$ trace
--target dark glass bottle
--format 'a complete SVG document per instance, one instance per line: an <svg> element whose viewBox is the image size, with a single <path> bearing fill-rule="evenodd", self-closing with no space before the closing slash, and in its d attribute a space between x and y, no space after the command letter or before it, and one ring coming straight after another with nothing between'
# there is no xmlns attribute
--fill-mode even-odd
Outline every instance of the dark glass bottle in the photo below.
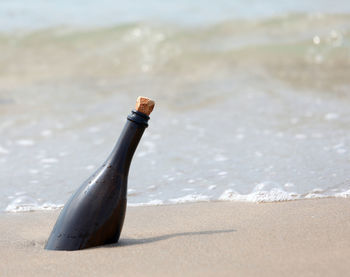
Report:
<svg viewBox="0 0 350 277"><path fill-rule="evenodd" d="M52 250L77 250L105 244L118 242L125 216L127 200L127 182L129 169L132 158L138 144L148 124L149 116L141 111L139 107L139 111L135 110L130 114L124 128L116 145L104 164L88 179L81 185L75 193L68 201L61 212L45 247L45 249ZM154 102L148 99L153 105L151 111L153 108Z"/></svg>

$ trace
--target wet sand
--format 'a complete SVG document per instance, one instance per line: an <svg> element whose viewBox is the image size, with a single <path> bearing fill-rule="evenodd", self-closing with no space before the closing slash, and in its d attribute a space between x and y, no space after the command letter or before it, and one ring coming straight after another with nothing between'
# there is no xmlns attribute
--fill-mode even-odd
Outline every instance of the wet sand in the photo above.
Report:
<svg viewBox="0 0 350 277"><path fill-rule="evenodd" d="M347 276L350 269L348 258L350 254L350 199L318 199L286 202L257 204L251 203L225 202L203 203L128 208L126 221L119 244L106 246L82 251L68 252L46 251L43 247L59 212L38 212L14 214L1 214L0 219L0 257L0 276Z"/></svg>

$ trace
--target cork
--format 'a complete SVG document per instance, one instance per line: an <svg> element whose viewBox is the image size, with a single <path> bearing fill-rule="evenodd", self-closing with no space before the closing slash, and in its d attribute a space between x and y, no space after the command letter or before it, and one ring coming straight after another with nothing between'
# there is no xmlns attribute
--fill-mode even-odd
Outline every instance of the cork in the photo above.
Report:
<svg viewBox="0 0 350 277"><path fill-rule="evenodd" d="M151 113L155 105L155 102L149 98L147 97L139 96L137 99L136 105L135 108L136 110L149 116Z"/></svg>

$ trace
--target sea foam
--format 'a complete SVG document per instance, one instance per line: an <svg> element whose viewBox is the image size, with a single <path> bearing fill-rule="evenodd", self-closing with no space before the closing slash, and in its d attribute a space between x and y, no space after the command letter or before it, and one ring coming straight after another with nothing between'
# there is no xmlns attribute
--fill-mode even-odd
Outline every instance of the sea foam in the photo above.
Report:
<svg viewBox="0 0 350 277"><path fill-rule="evenodd" d="M27 212L31 211L50 210L55 210L63 207L63 204L56 204L47 202L43 203L41 203L33 198L26 196L22 195L22 196L16 198L6 207L5 211L8 212Z"/></svg>
<svg viewBox="0 0 350 277"><path fill-rule="evenodd" d="M177 198L169 199L170 202L175 204L176 203L196 202L210 201L210 197L206 195L198 194L190 194L182 197Z"/></svg>
<svg viewBox="0 0 350 277"><path fill-rule="evenodd" d="M150 200L146 202L129 202L127 207L154 206L170 204L175 204L199 202L205 202L219 200L219 201L248 202L258 203L261 202L276 202L306 199L312 199L332 197L346 198L350 197L350 189L339 192L333 194L329 194L322 190L314 190L305 194L301 194L286 191L278 187L274 187L267 189L261 189L264 183L257 185L251 193L241 194L232 189L225 189L220 196L216 198L206 195L195 193L176 198L172 198L167 200L157 199ZM25 195L21 192L16 194L17 197L9 196L12 201L5 209L6 212L25 212L49 210L54 210L62 208L65 205L46 202L42 203L35 199Z"/></svg>

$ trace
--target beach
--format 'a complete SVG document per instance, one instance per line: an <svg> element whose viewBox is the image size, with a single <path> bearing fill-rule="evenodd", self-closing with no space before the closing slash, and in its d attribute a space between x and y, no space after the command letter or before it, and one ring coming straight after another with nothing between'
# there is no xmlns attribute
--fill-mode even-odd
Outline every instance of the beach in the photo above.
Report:
<svg viewBox="0 0 350 277"><path fill-rule="evenodd" d="M4 0L0 5L0 276L313 276L349 276L350 232L350 80L350 6L348 0L324 1L259 1L241 2L228 0L210 1L140 1L127 2L119 0L85 1L52 0ZM126 188L128 203L125 222L119 243L75 252L45 251L44 247L61 209L78 188L103 165L116 143L138 96L147 96L157 103L133 158Z"/></svg>
<svg viewBox="0 0 350 277"><path fill-rule="evenodd" d="M15 213L0 214L0 231L2 235L0 241L0 276L348 276L350 267L347 261L350 253L350 199L327 198L323 199L302 200L273 203L208 202L158 206L128 207L126 219L119 243L80 251L67 252L43 250L45 243L58 215L58 211Z"/></svg>

